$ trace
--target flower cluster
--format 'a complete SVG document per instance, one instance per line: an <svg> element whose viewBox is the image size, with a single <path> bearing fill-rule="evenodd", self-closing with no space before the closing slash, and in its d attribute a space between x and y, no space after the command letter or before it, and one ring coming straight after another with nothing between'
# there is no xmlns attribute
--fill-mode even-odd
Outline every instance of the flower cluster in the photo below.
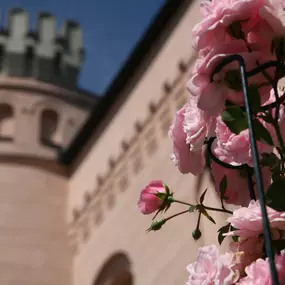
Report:
<svg viewBox="0 0 285 285"><path fill-rule="evenodd" d="M273 256L266 252L263 217L266 211L272 240L271 246L275 254L276 277L281 285L285 285L285 146L285 94L278 89L278 81L285 76L285 27L283 23L285 5L283 0L204 0L201 4L202 21L193 28L193 44L199 55L193 68L191 77L186 87L189 92L189 98L186 104L176 113L169 131L169 135L173 143L173 152L171 157L181 174L201 175L207 163L213 178L217 194L220 196L221 208L214 208L203 204L207 189L194 204L177 200L167 185L160 181L153 181L142 190L138 205L143 214L156 213L154 219L160 213L167 211L173 202L188 206L185 210L163 219L153 222L148 231L160 230L165 223L175 217L187 213L198 212L197 225L191 236L197 241L202 234L199 228L201 217L205 217L211 222L216 223L210 215L211 211L222 212L229 214L226 225L218 230L218 242L221 244L225 238L230 239L230 251L221 255L216 245L205 246L199 249L196 261L188 266L189 278L187 285L272 285L270 262L274 263ZM254 139L248 128L250 122L255 130L255 142L259 155L261 170L261 177L255 174L259 174L258 167L253 163L252 146ZM232 212L226 208L224 204L233 204L239 206ZM261 198L263 194L259 183L264 184L266 207ZM245 63L245 70L242 76L238 59ZM250 111L245 106L245 91L247 91Z"/></svg>
<svg viewBox="0 0 285 285"><path fill-rule="evenodd" d="M204 143L213 138L210 148L211 154L221 161L231 166L252 165L250 142L245 113L243 109L244 101L239 65L235 60L221 69L217 69L224 59L236 54L242 56L246 64L247 72L270 60L281 57L285 59L285 49L280 48L285 40L285 30L282 25L280 14L282 2L263 0L207 0L202 2L201 9L203 20L193 28L193 34L194 47L198 52L199 56L192 71L192 76L187 84L187 88L190 94L188 101L182 109L177 112L169 132L171 138L173 142L173 151L172 158L181 173L190 173L197 175L203 172L205 166ZM272 126L263 116L262 107L276 103L276 94L280 98L281 94L273 88L272 83L277 81L279 75L277 71L273 68L266 70L266 75L259 73L249 78L249 95L252 99L252 107L255 112L255 123L261 130L257 145L260 154L273 152L273 143L278 144L275 132ZM246 184L246 179L237 171L229 171L224 167L220 167L214 163L212 173L214 179L217 185L224 175L230 176L227 192L229 203L245 205L250 201L243 194L237 193L238 185ZM284 108L282 104L279 108L279 119L281 135L284 133ZM265 170L263 174L265 180L270 181L270 172ZM265 114L272 117L275 113L275 107ZM273 140L268 139L269 134Z"/></svg>

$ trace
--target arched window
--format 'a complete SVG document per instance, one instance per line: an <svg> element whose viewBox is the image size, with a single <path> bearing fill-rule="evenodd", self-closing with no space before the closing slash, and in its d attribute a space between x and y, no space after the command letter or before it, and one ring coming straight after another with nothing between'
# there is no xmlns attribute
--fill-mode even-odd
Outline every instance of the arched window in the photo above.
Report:
<svg viewBox="0 0 285 285"><path fill-rule="evenodd" d="M132 285L134 284L132 272L131 274L131 264L129 259L127 255L121 252L115 254L111 257L109 259L102 267L94 283L94 285Z"/></svg>
<svg viewBox="0 0 285 285"><path fill-rule="evenodd" d="M12 108L10 105L6 104L2 103L4 104L0 104L0 140L13 140L15 132L15 122L14 113Z"/></svg>
<svg viewBox="0 0 285 285"><path fill-rule="evenodd" d="M59 118L58 113L51 109L46 109L42 111L41 117L40 134L41 142L46 145L53 147L58 147L61 143L60 135L58 129L59 122Z"/></svg>

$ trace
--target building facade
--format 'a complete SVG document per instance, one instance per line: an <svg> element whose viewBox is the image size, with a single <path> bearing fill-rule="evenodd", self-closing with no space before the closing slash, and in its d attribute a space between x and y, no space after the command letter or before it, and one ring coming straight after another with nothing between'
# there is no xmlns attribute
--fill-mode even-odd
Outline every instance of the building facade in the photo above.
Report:
<svg viewBox="0 0 285 285"><path fill-rule="evenodd" d="M193 241L192 234L198 219L195 213L180 217L166 224L161 231L145 234L151 222L151 218L140 214L136 206L140 191L151 179L163 179L179 198L195 202L203 190L213 187L207 171L199 177L180 174L170 160L171 142L167 134L174 114L189 98L185 87L196 55L191 46L191 30L199 19L199 1L182 0L176 1L169 0L165 4L136 48L102 98L77 88L76 80L84 54L80 27L74 22L65 22L59 33L55 33L55 20L51 14L40 13L35 31L28 31L28 14L18 8L10 12L8 27L3 29L0 34L0 194L0 285L125 285L184 284L187 280L186 265L194 260L198 246L205 244L217 243L217 230L224 224L222 215L213 215L218 225L202 219L201 230L204 234L198 242ZM213 191L209 191L206 200L207 205L215 206L219 203ZM169 213L179 211L182 206L174 206Z"/></svg>

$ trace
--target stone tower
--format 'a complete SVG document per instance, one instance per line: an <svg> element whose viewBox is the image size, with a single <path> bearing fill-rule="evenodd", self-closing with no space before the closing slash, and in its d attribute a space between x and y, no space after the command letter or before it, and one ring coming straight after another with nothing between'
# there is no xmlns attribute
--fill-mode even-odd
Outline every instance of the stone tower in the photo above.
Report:
<svg viewBox="0 0 285 285"><path fill-rule="evenodd" d="M14 9L9 12L7 27L1 27L0 34L0 218L0 285L65 285L70 284L71 259L67 241L66 213L68 188L66 169L57 162L57 156L69 144L87 116L91 107L97 103L99 98L77 88L77 79L84 54L82 42L82 32L78 24L72 21L67 21L57 34L55 18L51 14L45 13L39 13L35 30L29 30L29 18L27 12L21 9Z"/></svg>

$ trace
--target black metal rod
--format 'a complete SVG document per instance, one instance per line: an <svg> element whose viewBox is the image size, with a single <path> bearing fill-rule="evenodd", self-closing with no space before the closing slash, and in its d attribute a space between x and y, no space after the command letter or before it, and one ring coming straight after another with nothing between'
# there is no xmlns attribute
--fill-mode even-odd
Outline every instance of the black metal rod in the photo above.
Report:
<svg viewBox="0 0 285 285"><path fill-rule="evenodd" d="M276 268L275 263L274 254L270 229L269 222L266 209L265 198L262 180L262 175L260 166L259 161L259 157L255 137L255 131L253 127L252 112L251 107L249 103L248 96L248 83L245 65L245 62L242 56L238 55L232 55L226 59L216 68L214 72L218 72L227 64L233 61L237 61L239 64L241 76L245 107L247 117L251 149L254 169L256 180L257 192L258 192L261 210L264 235L265 239L265 245L267 257L269 258L270 267L272 283L274 285L279 285L278 277ZM214 74L212 74L213 79Z"/></svg>
<svg viewBox="0 0 285 285"><path fill-rule="evenodd" d="M271 276L273 285L279 285L278 277L275 262L274 254L270 229L268 217L266 208L264 190L261 170L259 162L259 156L256 143L255 136L255 131L253 127L252 112L251 107L249 103L248 92L248 83L246 75L246 71L244 59L239 55L235 55L237 61L239 62L242 82L242 87L244 96L244 100L247 117L249 132L251 148L254 170L255 172L256 182L259 198L262 215L263 228L264 232L265 240L266 253L269 259L271 272Z"/></svg>
<svg viewBox="0 0 285 285"><path fill-rule="evenodd" d="M251 200L256 200L256 196L255 194L253 182L252 177L252 171L250 167L248 166L247 165L246 169L248 177L247 179L248 181L248 185L250 197Z"/></svg>

